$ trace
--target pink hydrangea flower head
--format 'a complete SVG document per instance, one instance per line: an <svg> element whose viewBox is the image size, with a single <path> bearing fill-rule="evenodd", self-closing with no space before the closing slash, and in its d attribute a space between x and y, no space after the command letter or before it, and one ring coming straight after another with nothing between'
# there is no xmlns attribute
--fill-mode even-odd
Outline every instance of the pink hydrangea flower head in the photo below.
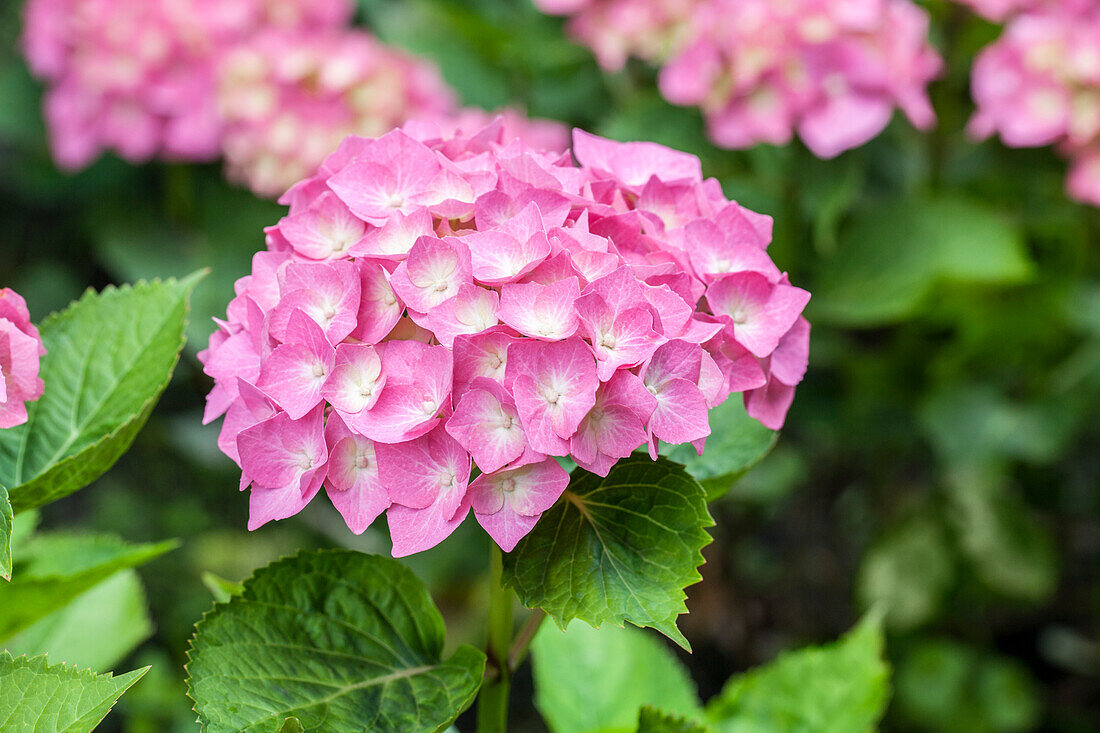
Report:
<svg viewBox="0 0 1100 733"><path fill-rule="evenodd" d="M1068 8L1077 9L1084 9L1093 4L1093 0L955 0L959 3L968 7L978 14L992 21L999 22L1005 21L1016 15L1026 12L1048 9Z"/></svg>
<svg viewBox="0 0 1100 733"><path fill-rule="evenodd" d="M247 184L257 194L274 197L281 194L295 182L313 174L328 153L350 134L376 137L411 118L443 115L453 108L453 95L430 64L384 45L362 30L348 29L303 32L293 28L260 33L235 47L220 65L218 75L218 106L225 123L223 145L230 177Z"/></svg>
<svg viewBox="0 0 1100 733"><path fill-rule="evenodd" d="M780 427L807 362L809 325L801 315L810 294L793 286L767 255L772 221L725 198L715 180L704 180L698 158L650 143L619 143L576 131L572 153L533 148L507 132L499 117L470 132L417 121L377 138L348 137L317 169L283 196L289 213L268 232L269 251L258 254L200 359L215 383L207 402L207 421L226 413L219 446L242 467L242 484L254 492L252 526L295 513L323 486L352 531L358 533L385 512L396 556L419 552L445 539L472 512L502 549L513 548L561 494L569 479L555 459L567 457L601 475L638 448L656 453L659 441L702 445L711 430L707 411L736 393L765 425Z"/></svg>
<svg viewBox="0 0 1100 733"><path fill-rule="evenodd" d="M979 140L996 134L1009 147L1057 146L1072 162L1066 189L1072 197L1090 203L1096 203L1096 152L1100 147L1100 4L1074 1L1043 6L1012 18L999 38L980 52L972 72L972 93L978 108L969 125L969 132Z"/></svg>
<svg viewBox="0 0 1100 733"><path fill-rule="evenodd" d="M25 423L28 418L26 404L40 398L44 390L44 384L39 375L40 359L46 352L37 328L31 323L29 311L23 298L10 288L0 288L0 428L9 428Z"/></svg>
<svg viewBox="0 0 1100 733"><path fill-rule="evenodd" d="M26 6L22 45L32 71L46 82L45 110L54 157L62 167L75 170L90 164L103 150L112 150L127 160L142 161L155 157L183 160L211 160L218 156L222 130L217 101L217 70L225 54L250 34L270 28L310 31L343 25L350 17L354 6L347 0L237 0L231 3L220 0L30 0Z"/></svg>

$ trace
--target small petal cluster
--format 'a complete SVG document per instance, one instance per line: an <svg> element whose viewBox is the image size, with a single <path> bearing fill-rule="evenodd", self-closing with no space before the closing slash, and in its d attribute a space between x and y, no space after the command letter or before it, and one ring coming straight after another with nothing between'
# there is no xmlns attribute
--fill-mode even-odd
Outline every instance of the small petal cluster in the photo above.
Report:
<svg viewBox="0 0 1100 733"><path fill-rule="evenodd" d="M641 446L656 456L659 441L703 447L710 430L707 410L740 392L750 414L773 429L781 426L808 360L809 325L801 315L810 293L793 286L767 255L773 222L726 199L715 179L703 180L698 158L650 143L617 143L576 131L572 154L539 150L507 136L501 119L468 135L417 122L374 139L350 137L309 177L283 195L290 212L267 232L268 249L256 255L201 359L215 385L207 400L206 421L225 415L219 445L242 469L241 489L251 487L249 528L296 514L323 488L356 534L385 512L397 557L430 548L450 534L470 512L504 550L511 550L564 491L569 477L557 460L567 458L600 475Z"/></svg>
<svg viewBox="0 0 1100 733"><path fill-rule="evenodd" d="M549 12L575 14L569 25L575 35L593 47L602 64L613 70L630 54L663 64L658 81L662 95L674 104L700 107L706 118L713 143L726 148L746 148L760 143L787 144L796 133L818 157L829 158L878 136L899 107L916 127L927 130L936 120L925 88L941 71L942 60L928 42L929 14L910 0L675 0L541 0L540 5Z"/></svg>
<svg viewBox="0 0 1100 733"><path fill-rule="evenodd" d="M969 126L970 133L980 140L995 134L1009 147L1037 147L1055 145L1072 162L1067 185L1070 196L1100 207L1100 4L1091 2L1082 4L1070 3L1020 15L1009 22L1000 38L981 52L974 66L971 88L978 109Z"/></svg>
<svg viewBox="0 0 1100 733"><path fill-rule="evenodd" d="M49 84L44 103L53 153L59 165L72 171L87 165L107 149L135 163L157 157L182 160L214 160L220 152L221 124L217 111L216 68L225 51L257 29L274 28L303 31L340 26L348 21L354 8L349 0L64 0L28 0L22 44L31 70Z"/></svg>
<svg viewBox="0 0 1100 733"><path fill-rule="evenodd" d="M24 299L9 288L0 288L0 428L9 428L25 423L28 417L25 403L37 400L43 393L44 385L39 376L40 357L46 353L37 328L33 325Z"/></svg>

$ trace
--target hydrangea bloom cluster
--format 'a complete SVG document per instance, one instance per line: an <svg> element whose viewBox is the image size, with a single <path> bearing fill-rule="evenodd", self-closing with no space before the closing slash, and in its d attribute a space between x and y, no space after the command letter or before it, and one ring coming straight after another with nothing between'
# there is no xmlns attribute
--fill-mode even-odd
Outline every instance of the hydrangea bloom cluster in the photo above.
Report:
<svg viewBox="0 0 1100 733"><path fill-rule="evenodd" d="M104 150L112 150L129 161L143 161L156 156L189 160L212 160L218 156L221 140L216 98L216 68L223 54L241 39L261 28L308 30L340 26L348 21L354 7L348 0L60 0L29 0L26 6L23 44L31 70L49 83L44 105L54 156L60 165L71 170L86 166Z"/></svg>
<svg viewBox="0 0 1100 733"><path fill-rule="evenodd" d="M219 68L219 107L225 126L223 145L230 178L245 183L260 195L278 196L297 181L313 174L324 159L348 134L376 137L412 118L445 115L454 108L453 95L432 65L378 42L371 35L354 29L334 29L322 32L272 30L257 35L233 49Z"/></svg>
<svg viewBox="0 0 1100 733"><path fill-rule="evenodd" d="M0 288L0 428L9 428L26 422L28 417L25 403L37 400L43 393L44 385L39 376L39 360L46 352L37 329L31 322L29 312L23 298L9 288Z"/></svg>
<svg viewBox="0 0 1100 733"><path fill-rule="evenodd" d="M1026 12L1047 9L1057 10L1062 9L1081 10L1096 4L1096 0L955 0L970 8L976 13L992 21L1002 22L1015 15Z"/></svg>
<svg viewBox="0 0 1100 733"><path fill-rule="evenodd" d="M972 72L972 92L978 109L970 124L970 132L979 139L996 134L1010 147L1033 147L1055 145L1072 161L1067 190L1077 199L1100 206L1100 34L1100 4L1092 3L1082 10L1071 4L1021 15L1010 21L1001 37L981 52Z"/></svg>
<svg viewBox="0 0 1100 733"><path fill-rule="evenodd" d="M492 114L475 108L458 109L454 95L432 64L384 44L359 29L341 29L322 32L267 31L236 47L219 67L219 109L225 124L223 144L230 179L245 183L259 195L277 197L299 180L313 174L328 154L348 135L375 137L410 120L421 120L454 130L479 130L494 119ZM563 150L568 147L568 129L560 123L547 120L529 120L513 109L500 112L506 134L524 139L536 147Z"/></svg>
<svg viewBox="0 0 1100 733"><path fill-rule="evenodd" d="M885 128L897 107L918 127L925 130L936 122L926 91L927 84L938 75L943 62L928 42L929 16L910 0L656 0L541 0L540 5L549 12L576 13L569 25L575 35L595 49L598 57L608 69L620 66L625 55L632 54L664 63L659 80L661 92L671 103L702 107L712 141L723 147L742 148L760 143L787 144L796 132L818 157L830 157L869 141Z"/></svg>
<svg viewBox="0 0 1100 733"><path fill-rule="evenodd" d="M716 180L703 180L698 159L651 143L617 143L575 131L573 154L541 151L504 136L501 120L471 135L446 135L422 123L372 139L350 137L309 177L284 194L290 212L267 232L268 249L256 255L201 359L215 384L207 400L206 421L225 415L218 445L242 468L241 488L251 487L249 528L298 513L323 487L353 532L361 532L385 511L397 557L427 549L449 535L470 512L504 550L511 550L561 494L569 479L555 458L567 457L604 476L616 462L644 445L655 456L658 442L703 444L710 432L707 409L740 392L751 415L778 429L807 366L809 325L801 316L810 294L790 284L770 258L771 220L725 199Z"/></svg>

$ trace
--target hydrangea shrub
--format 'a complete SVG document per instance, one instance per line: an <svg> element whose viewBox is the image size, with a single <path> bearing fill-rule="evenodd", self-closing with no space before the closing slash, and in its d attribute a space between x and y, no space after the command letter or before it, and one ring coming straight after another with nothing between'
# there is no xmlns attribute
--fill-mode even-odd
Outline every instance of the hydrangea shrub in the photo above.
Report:
<svg viewBox="0 0 1100 733"><path fill-rule="evenodd" d="M258 29L311 30L337 27L349 21L354 6L345 0L51 0L31 0L25 5L22 44L31 71L46 82L45 113L53 153L58 165L71 170L83 168L106 150L136 163L156 157L201 161L217 159L220 150L222 124L217 111L217 69L225 53Z"/></svg>
<svg viewBox="0 0 1100 733"><path fill-rule="evenodd" d="M569 28L576 38L592 47L600 63L609 70L619 69L630 55L663 65L658 83L663 96L672 103L700 107L706 117L711 141L725 148L745 148L761 143L788 144L796 133L816 155L826 159L863 144L882 132L898 108L921 130L933 126L936 118L925 88L941 71L942 59L928 42L929 20L927 12L909 0L794 0L779 3L767 0L540 0L537 4L547 12L570 15Z"/></svg>
<svg viewBox="0 0 1100 733"><path fill-rule="evenodd" d="M968 127L972 135L980 139L996 134L1009 147L1037 147L1053 145L1071 162L1066 188L1071 197L1100 207L1100 43L1100 4L1071 2L1057 4L1020 15L1010 20L1000 38L981 52L972 71L972 92L978 108Z"/></svg>
<svg viewBox="0 0 1100 733"><path fill-rule="evenodd" d="M45 355L46 351L38 330L31 320L25 300L17 293L8 288L0 288L0 428L10 428L25 423L28 419L26 403L35 401L42 396L44 385L39 375L40 357Z"/></svg>
<svg viewBox="0 0 1100 733"><path fill-rule="evenodd" d="M415 124L374 139L348 137L320 168L282 197L290 212L267 232L267 250L257 254L201 360L216 383L207 400L206 421L225 415L219 445L242 469L241 489L251 486L249 528L298 513L323 487L353 532L361 532L385 511L397 557L427 549L449 535L471 512L503 549L509 551L559 498L569 478L556 459L567 457L600 476L641 446L656 458L659 441L703 448L710 431L707 410L739 392L751 416L778 429L807 366L809 325L801 316L810 294L790 284L767 254L772 221L727 199L714 179L703 180L698 158L650 143L617 143L576 130L572 155L543 151L504 136L501 121L472 134L443 134L433 125Z"/></svg>

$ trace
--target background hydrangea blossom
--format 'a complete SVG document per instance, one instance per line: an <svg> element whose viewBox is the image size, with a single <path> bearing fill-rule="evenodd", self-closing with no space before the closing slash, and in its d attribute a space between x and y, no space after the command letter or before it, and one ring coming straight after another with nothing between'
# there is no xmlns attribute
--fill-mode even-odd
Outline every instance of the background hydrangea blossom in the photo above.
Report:
<svg viewBox="0 0 1100 733"><path fill-rule="evenodd" d="M1095 4L1095 0L955 0L970 8L976 13L992 21L1001 22L1019 13L1044 9L1058 10L1063 9L1083 10Z"/></svg>
<svg viewBox="0 0 1100 733"><path fill-rule="evenodd" d="M37 329L31 322L26 303L20 295L8 288L0 288L0 428L8 428L25 423L28 417L25 403L37 400L43 393L44 385L39 376L39 360L46 352Z"/></svg>
<svg viewBox="0 0 1100 733"><path fill-rule="evenodd" d="M265 28L304 30L339 27L349 20L354 7L346 0L99 0L31 0L26 4L23 45L31 70L49 84L44 104L53 153L59 165L69 169L81 169L107 149L131 161L143 161L156 156L188 160L213 160L219 154L221 124L217 112L216 66L224 53L249 34Z"/></svg>
<svg viewBox="0 0 1100 733"><path fill-rule="evenodd" d="M471 511L504 550L510 550L564 490L569 477L555 459L564 456L601 475L642 445L655 457L658 442L691 443L701 451L709 434L708 409L741 392L750 415L778 429L806 367L810 327L801 316L810 294L791 285L767 255L772 221L725 199L716 180L703 180L698 158L650 143L617 143L575 131L573 155L539 150L504 135L501 119L474 134L447 134L424 122L372 139L349 137L313 175L283 195L289 214L267 231L268 250L257 253L201 359L215 385L207 400L206 422L225 414L219 445L242 469L241 489L251 486L250 528L297 513L323 486L352 531L360 532L385 511L397 556L428 549L450 534ZM470 483L475 463L482 475Z"/></svg>
<svg viewBox="0 0 1100 733"><path fill-rule="evenodd" d="M1033 147L1056 145L1072 162L1067 186L1070 196L1100 206L1100 76L1100 6L1078 7L1075 3L1021 15L1010 21L1001 37L981 52L974 66L971 86L977 109L968 130L979 139L996 134L1010 147Z"/></svg>
<svg viewBox="0 0 1100 733"><path fill-rule="evenodd" d="M541 0L540 7L549 13L574 14L568 26L575 37L592 47L604 68L620 68L629 54L663 65L658 82L663 96L674 104L699 106L706 116L711 140L722 147L745 148L759 143L788 144L795 131L815 154L826 159L868 141L884 129L899 107L916 127L926 129L936 121L925 87L941 70L942 60L928 42L929 14L909 0L787 0L593 0L577 2Z"/></svg>

